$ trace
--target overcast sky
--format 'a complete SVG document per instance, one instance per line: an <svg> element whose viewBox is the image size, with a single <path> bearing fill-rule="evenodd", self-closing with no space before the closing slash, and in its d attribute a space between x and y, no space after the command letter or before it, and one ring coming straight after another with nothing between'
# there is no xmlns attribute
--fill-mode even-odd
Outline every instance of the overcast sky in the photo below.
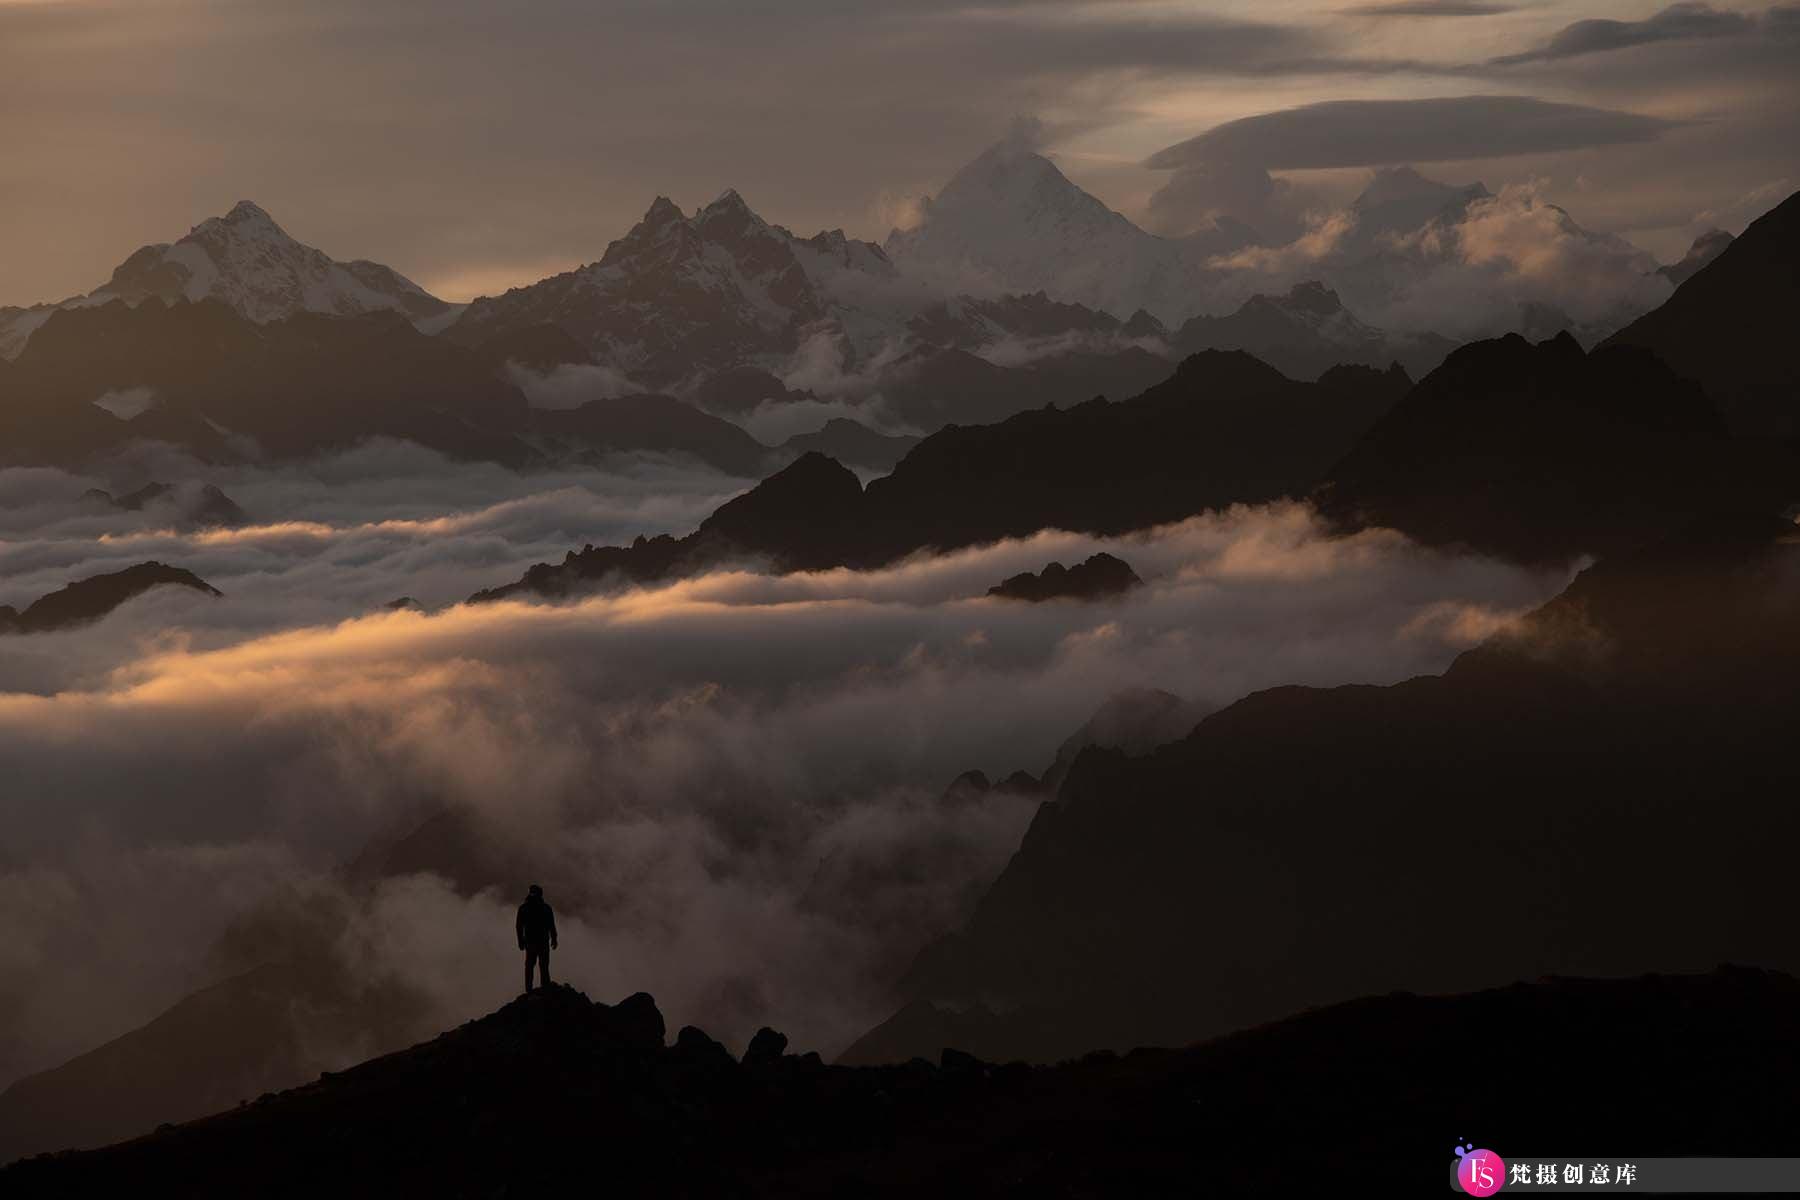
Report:
<svg viewBox="0 0 1800 1200"><path fill-rule="evenodd" d="M240 199L258 200L294 235L338 257L382 260L451 300L503 289L598 257L662 193L690 210L733 185L765 216L807 234L828 226L879 239L910 197L932 190L1022 114L1043 120L1047 149L1070 176L1131 217L1195 154L1225 153L1348 195L1372 164L1411 160L1448 182L1545 180L1545 194L1591 227L1623 233L1666 259L1709 223L1737 229L1800 183L1800 3L1673 4L1635 0L905 0L380 0L0 0L0 304L56 299L96 287L139 244L171 240ZM1527 130L1515 105L1295 108L1335 101L1428 101L1467 96L1534 98L1583 108L1576 118Z"/></svg>

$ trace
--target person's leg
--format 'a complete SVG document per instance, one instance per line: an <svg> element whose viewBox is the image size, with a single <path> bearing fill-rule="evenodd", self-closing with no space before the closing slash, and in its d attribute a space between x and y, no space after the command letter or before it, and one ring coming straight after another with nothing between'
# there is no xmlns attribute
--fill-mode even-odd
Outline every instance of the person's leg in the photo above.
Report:
<svg viewBox="0 0 1800 1200"><path fill-rule="evenodd" d="M527 946L525 961L525 990L528 994L532 989L532 983L533 973L536 957L535 947Z"/></svg>
<svg viewBox="0 0 1800 1200"><path fill-rule="evenodd" d="M547 987L551 984L550 965L550 948L546 945L540 948L540 978L541 986Z"/></svg>

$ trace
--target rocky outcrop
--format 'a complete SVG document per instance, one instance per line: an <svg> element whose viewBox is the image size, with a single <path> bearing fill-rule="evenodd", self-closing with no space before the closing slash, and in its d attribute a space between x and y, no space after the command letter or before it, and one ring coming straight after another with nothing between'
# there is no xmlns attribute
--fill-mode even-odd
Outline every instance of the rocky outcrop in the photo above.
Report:
<svg viewBox="0 0 1800 1200"><path fill-rule="evenodd" d="M1072 568L1066 568L1059 562L1051 562L1039 573L1024 572L1013 576L988 590L988 595L1006 599L1036 602L1062 599L1093 600L1119 595L1142 585L1143 581L1124 560L1100 551Z"/></svg>
<svg viewBox="0 0 1800 1200"><path fill-rule="evenodd" d="M30 634L63 631L97 621L129 600L159 586L178 586L216 597L222 594L189 571L155 562L146 562L120 571L94 576L71 583L38 599L20 612L6 606L0 606L0 633Z"/></svg>

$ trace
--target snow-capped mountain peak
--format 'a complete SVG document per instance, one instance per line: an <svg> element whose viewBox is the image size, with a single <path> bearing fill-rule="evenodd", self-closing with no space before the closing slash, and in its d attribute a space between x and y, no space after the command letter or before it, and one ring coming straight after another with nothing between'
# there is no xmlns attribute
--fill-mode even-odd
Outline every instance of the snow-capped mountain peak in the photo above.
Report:
<svg viewBox="0 0 1800 1200"><path fill-rule="evenodd" d="M889 234L884 250L902 272L949 293L987 295L1040 292L1123 318L1141 308L1168 323L1190 316L1209 289L1206 256L1183 242L1151 235L1072 182L1051 160L1008 140L989 148L957 172L934 199L921 206L921 219L914 227ZM1236 247L1208 245L1208 255Z"/></svg>
<svg viewBox="0 0 1800 1200"><path fill-rule="evenodd" d="M210 298L223 301L253 321L266 322L305 312L348 314L394 309L420 320L437 315L450 307L390 268L370 262L340 263L289 236L263 207L244 199L223 216L207 218L176 243L144 246L116 269L110 281L87 298L88 303L120 298L132 303L153 297L167 302Z"/></svg>
<svg viewBox="0 0 1800 1200"><path fill-rule="evenodd" d="M563 330L599 361L647 387L667 387L698 372L789 354L797 347L801 330L827 315L828 307L798 251L820 257L786 231L763 220L735 190L729 189L690 217L666 197L657 197L636 226L611 244L597 262L498 297L477 299L448 334L473 344L545 323Z"/></svg>
<svg viewBox="0 0 1800 1200"><path fill-rule="evenodd" d="M165 303L211 299L221 301L252 321L267 322L307 312L349 315L388 310L399 311L430 332L461 310L433 296L390 267L365 260L339 262L288 235L267 211L251 200L240 200L224 215L204 219L176 242L144 245L116 268L108 282L91 292L59 303L0 311L0 357L15 357L31 334L58 308L81 307L121 300L134 305L153 298Z"/></svg>

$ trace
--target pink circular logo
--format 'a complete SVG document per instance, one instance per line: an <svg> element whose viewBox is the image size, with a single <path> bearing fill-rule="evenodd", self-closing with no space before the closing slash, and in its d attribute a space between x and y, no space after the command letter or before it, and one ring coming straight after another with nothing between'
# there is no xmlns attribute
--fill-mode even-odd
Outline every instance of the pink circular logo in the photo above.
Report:
<svg viewBox="0 0 1800 1200"><path fill-rule="evenodd" d="M1488 1197L1501 1189L1506 1179L1505 1164L1499 1156L1490 1150L1475 1149L1462 1153L1457 1172L1457 1180L1464 1191L1473 1196Z"/></svg>

